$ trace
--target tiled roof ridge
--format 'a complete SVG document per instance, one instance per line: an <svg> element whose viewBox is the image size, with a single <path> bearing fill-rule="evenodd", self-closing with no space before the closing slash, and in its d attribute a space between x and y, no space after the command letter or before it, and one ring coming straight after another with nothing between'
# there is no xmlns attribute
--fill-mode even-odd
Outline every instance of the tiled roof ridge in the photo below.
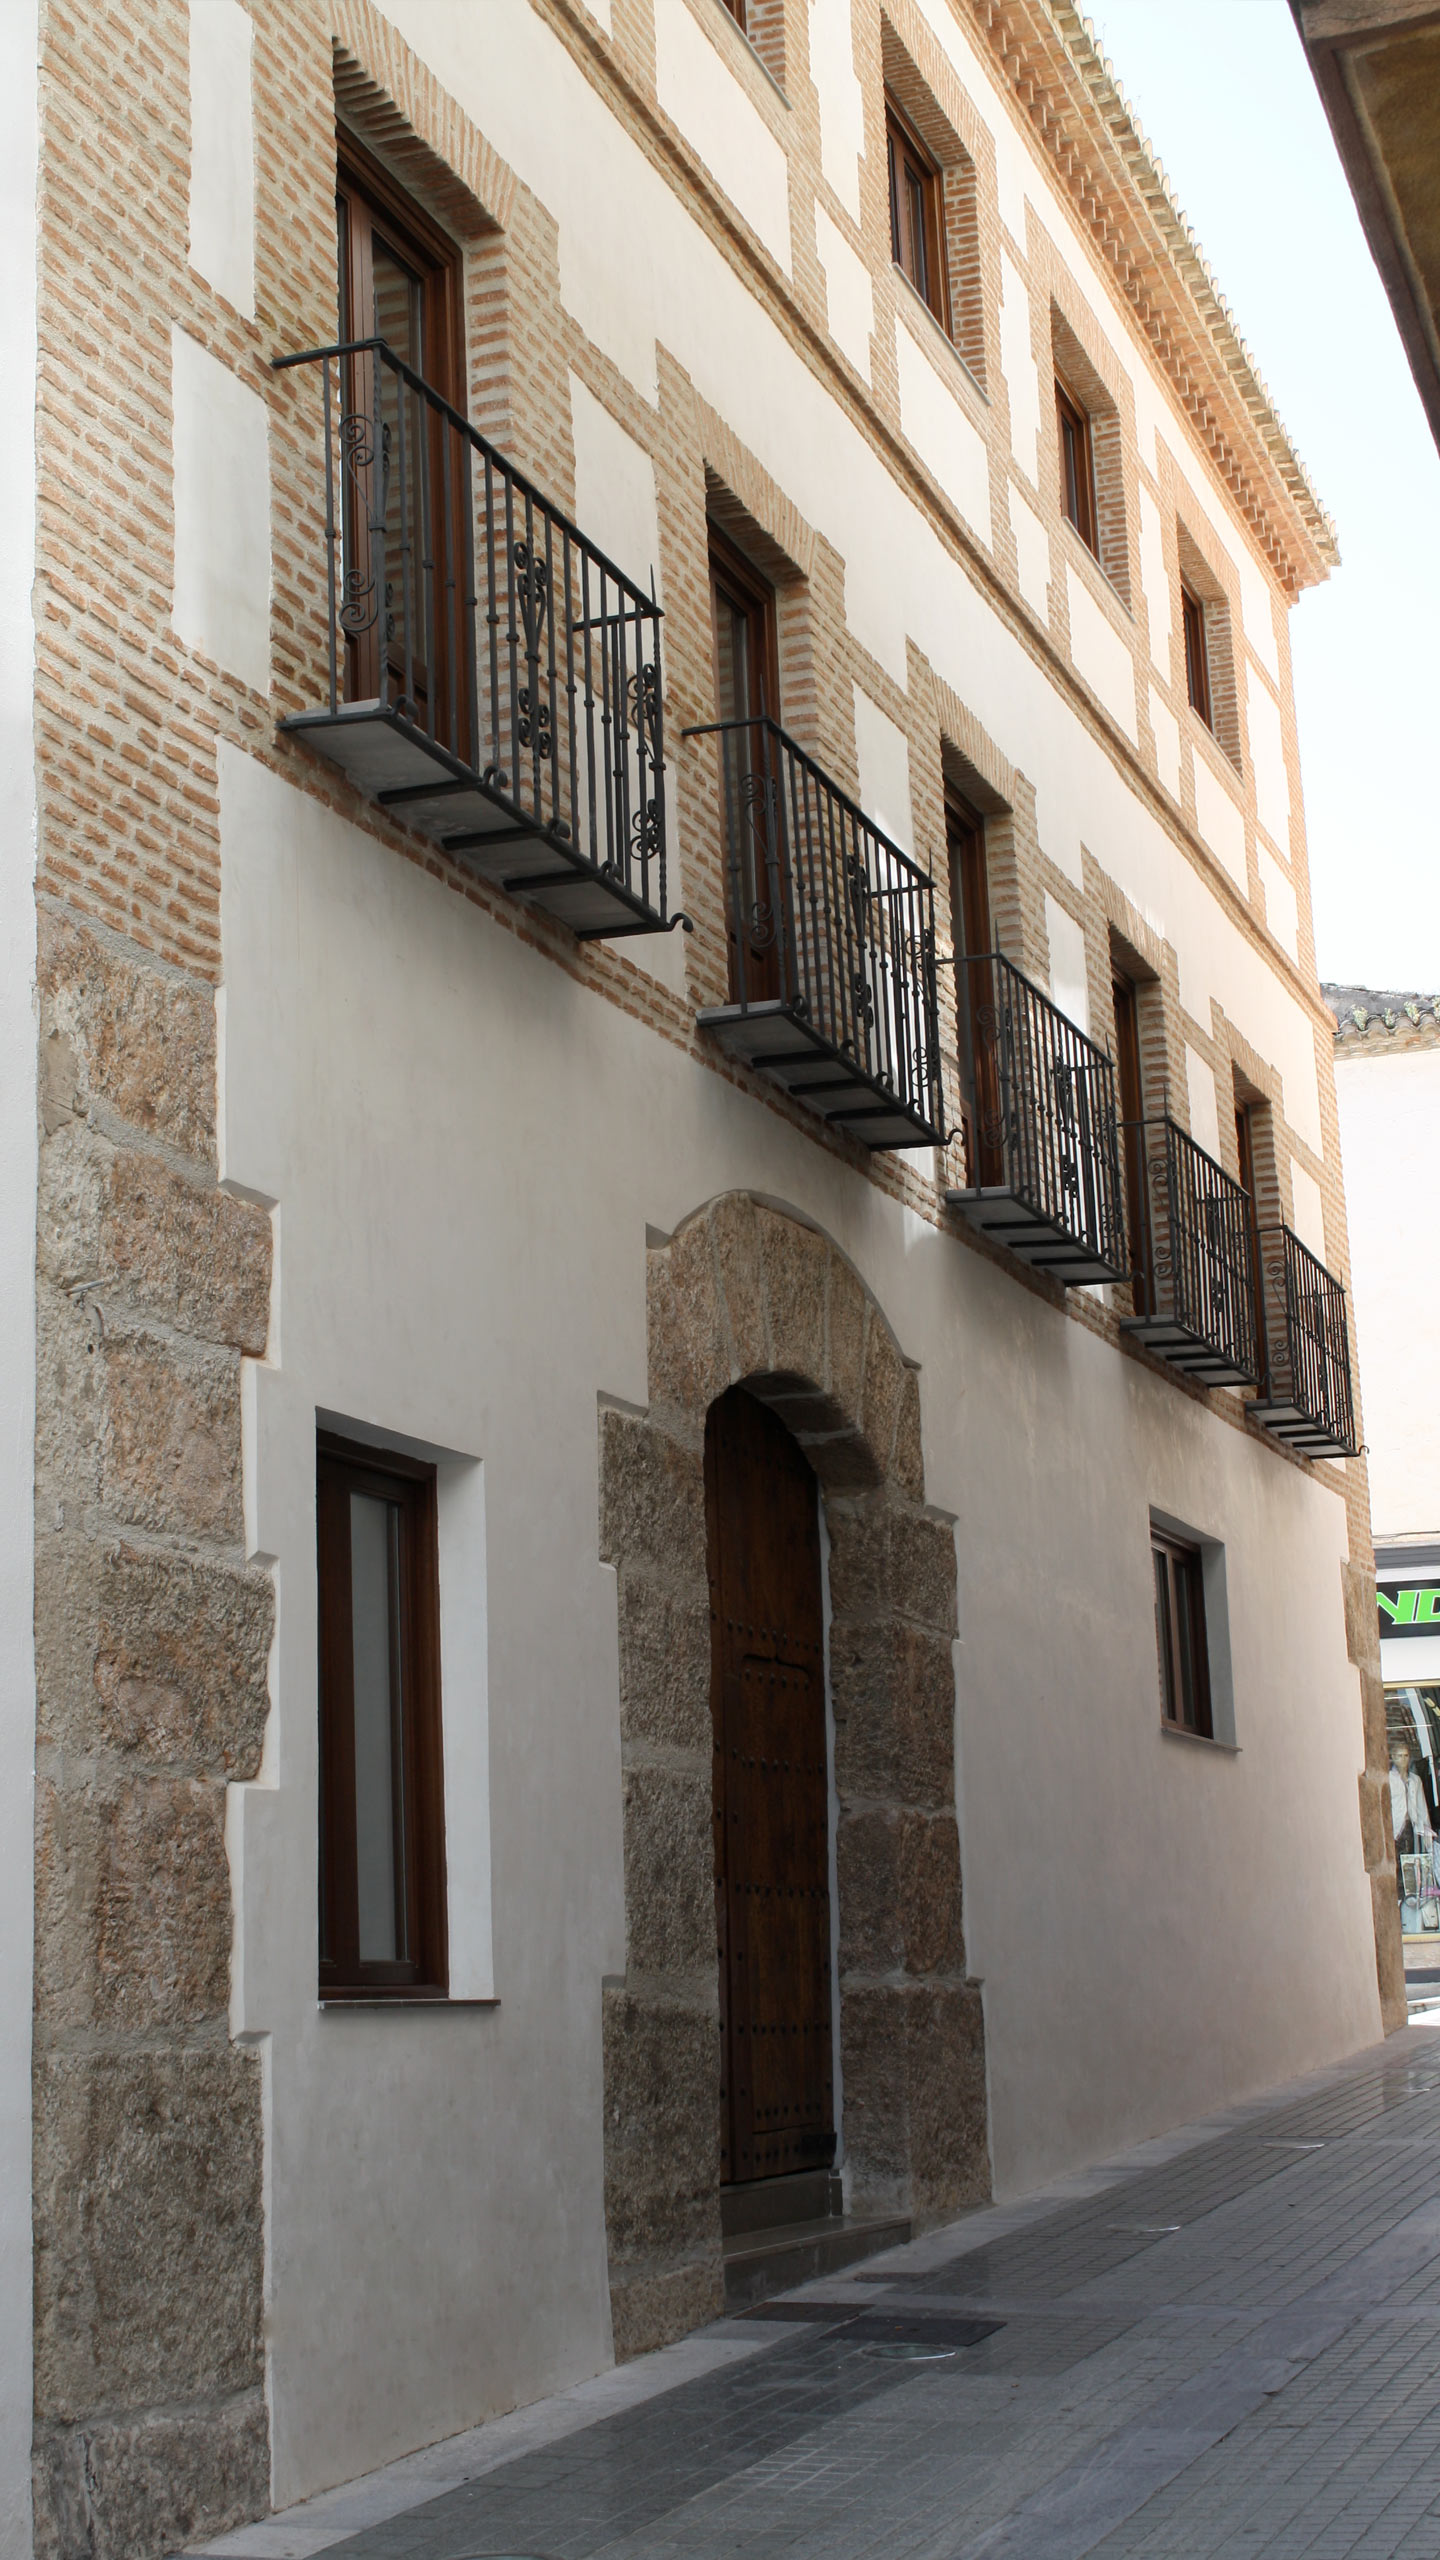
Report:
<svg viewBox="0 0 1440 2560"><path fill-rule="evenodd" d="M1364 1039L1374 1032L1393 1033L1405 1029L1413 1033L1424 1030L1440 1035L1440 994L1427 991L1382 990L1360 985L1322 982L1321 995L1337 1022L1337 1037L1358 1035Z"/></svg>

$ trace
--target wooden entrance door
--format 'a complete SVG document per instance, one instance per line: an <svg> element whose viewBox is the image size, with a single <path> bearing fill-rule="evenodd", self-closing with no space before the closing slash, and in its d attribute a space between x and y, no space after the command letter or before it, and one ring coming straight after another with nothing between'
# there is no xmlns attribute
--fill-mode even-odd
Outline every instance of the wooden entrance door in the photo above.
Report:
<svg viewBox="0 0 1440 2560"><path fill-rule="evenodd" d="M722 2182L746 2181L826 2165L834 2153L827 1764L817 1486L804 1455L782 1423L742 1389L732 1389L710 1409L705 1450L712 1654L715 1880L722 2043Z"/></svg>

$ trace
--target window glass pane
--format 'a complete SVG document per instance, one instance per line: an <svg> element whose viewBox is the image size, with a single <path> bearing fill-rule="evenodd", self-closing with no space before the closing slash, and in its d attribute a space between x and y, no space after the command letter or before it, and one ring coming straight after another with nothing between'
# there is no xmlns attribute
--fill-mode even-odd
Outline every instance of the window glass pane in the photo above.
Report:
<svg viewBox="0 0 1440 2560"><path fill-rule="evenodd" d="M717 709L720 720L736 720L751 717L754 682L751 654L750 616L737 607L723 591L717 591L715 601L718 695Z"/></svg>
<svg viewBox="0 0 1440 2560"><path fill-rule="evenodd" d="M1180 1690L1179 1719L1190 1730L1197 1730L1197 1666L1195 1658L1195 1612L1198 1596L1197 1586L1198 1568L1196 1560L1188 1557L1174 1559L1174 1620L1180 1671Z"/></svg>
<svg viewBox="0 0 1440 2560"><path fill-rule="evenodd" d="M1175 1711L1169 1558L1163 1549L1154 1549L1153 1556L1156 1633L1160 1694L1163 1715L1173 1719Z"/></svg>
<svg viewBox="0 0 1440 2560"><path fill-rule="evenodd" d="M911 279L924 298L929 299L929 283L925 215L925 195L923 179L912 164L907 164L905 173L906 181L910 255L909 268Z"/></svg>
<svg viewBox="0 0 1440 2560"><path fill-rule="evenodd" d="M400 1510L398 1505L353 1491L350 1497L357 1895L360 1961L389 1962L407 1957L403 1924L403 1874L398 1871L397 1846L403 1837L398 1623Z"/></svg>

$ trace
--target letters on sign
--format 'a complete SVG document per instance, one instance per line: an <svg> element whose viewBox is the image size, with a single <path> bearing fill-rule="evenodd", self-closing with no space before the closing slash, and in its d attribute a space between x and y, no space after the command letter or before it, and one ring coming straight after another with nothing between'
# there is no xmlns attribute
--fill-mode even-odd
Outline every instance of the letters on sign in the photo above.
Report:
<svg viewBox="0 0 1440 2560"><path fill-rule="evenodd" d="M1440 1584L1399 1585L1391 1583L1378 1586L1377 1595L1380 1635L1387 1640L1406 1637L1440 1636Z"/></svg>

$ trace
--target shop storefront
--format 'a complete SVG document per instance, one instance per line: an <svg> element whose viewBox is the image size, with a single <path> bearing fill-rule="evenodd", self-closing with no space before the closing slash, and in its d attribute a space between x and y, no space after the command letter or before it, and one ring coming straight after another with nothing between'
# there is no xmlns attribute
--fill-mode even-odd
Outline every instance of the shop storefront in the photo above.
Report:
<svg viewBox="0 0 1440 2560"><path fill-rule="evenodd" d="M1407 1974L1430 1956L1440 1976L1440 1544L1412 1548L1380 1547L1377 1552L1378 1610L1386 1704L1391 1807Z"/></svg>

